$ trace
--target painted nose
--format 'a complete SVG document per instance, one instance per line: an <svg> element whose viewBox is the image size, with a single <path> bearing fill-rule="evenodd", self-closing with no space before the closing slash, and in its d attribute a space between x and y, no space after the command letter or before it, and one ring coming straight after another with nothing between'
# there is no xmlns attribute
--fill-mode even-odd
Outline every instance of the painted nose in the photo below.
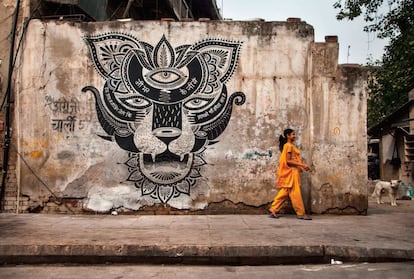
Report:
<svg viewBox="0 0 414 279"><path fill-rule="evenodd" d="M168 144L174 140L180 137L181 133L181 130L177 128L171 127L160 127L162 128L157 128L154 130L153 131L153 135L155 136L165 143Z"/></svg>
<svg viewBox="0 0 414 279"><path fill-rule="evenodd" d="M153 135L160 139L162 141L167 144L176 139L181 135L182 121L182 112L181 103L175 104L159 104L155 103L153 106L153 120L152 129Z"/></svg>

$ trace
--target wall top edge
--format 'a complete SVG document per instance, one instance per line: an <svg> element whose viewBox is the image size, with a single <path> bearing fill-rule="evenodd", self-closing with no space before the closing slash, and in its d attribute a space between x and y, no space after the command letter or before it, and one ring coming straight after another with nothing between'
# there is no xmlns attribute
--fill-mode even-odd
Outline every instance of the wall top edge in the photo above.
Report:
<svg viewBox="0 0 414 279"><path fill-rule="evenodd" d="M203 19L195 20L191 19L175 20L171 18L164 18L157 20L136 20L128 18L111 21L103 21L89 22L68 18L60 17L58 18L32 19L33 20L44 22L51 22L74 23L79 23L96 25L107 24L137 23L150 23L159 22L171 24L192 23L215 24L230 24L249 23L253 23L279 25L307 25L313 29L313 26L309 24L305 21L288 19L285 21L267 21L263 19L258 18L245 20L234 20L230 19L220 20L211 20Z"/></svg>

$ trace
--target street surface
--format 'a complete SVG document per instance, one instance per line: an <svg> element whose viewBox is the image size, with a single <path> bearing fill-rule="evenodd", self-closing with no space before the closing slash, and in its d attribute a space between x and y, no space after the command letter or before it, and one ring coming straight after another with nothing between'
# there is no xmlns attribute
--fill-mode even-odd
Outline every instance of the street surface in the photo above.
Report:
<svg viewBox="0 0 414 279"><path fill-rule="evenodd" d="M94 279L129 279L146 278L169 279L201 279L205 278L212 279L247 279L284 278L297 279L301 278L312 279L332 279L353 278L376 279L412 279L414 276L414 262L407 262L403 263L375 263L371 264L365 263L333 265L329 264L323 265L296 265L274 266L194 266L188 265L184 266L178 265L110 265L76 266L50 265L4 267L0 267L0 278L9 279L77 279L81 278Z"/></svg>
<svg viewBox="0 0 414 279"><path fill-rule="evenodd" d="M0 247L5 265L0 265L0 279L73 279L84 278L91 279L166 278L170 279L179 278L221 278L230 279L291 278L322 279L326 278L405 279L414 278L413 244L414 240L414 201L397 201L399 207L392 207L389 203L378 205L370 199L368 216L313 215L314 220L305 222L288 215L276 220L269 218L265 215L162 216L98 216L86 215L82 216L37 214L31 215L0 215ZM138 264L134 259L143 259L133 254L140 251L146 255L153 255L153 261L157 262L156 250L162 256L179 258L181 254L171 254L181 247L187 252L198 252L193 257L209 252L206 256L214 258L224 254L235 258L249 256L252 264L236 265L230 263L226 265L204 265L163 264L158 259L158 264L151 264L147 259ZM262 256L284 257L282 253L286 253L291 262L287 265L265 264ZM104 255L133 256L122 264L108 263ZM102 259L96 264L86 265L78 258L87 254L93 259ZM323 250L322 264L312 264L310 256L318 255L318 247ZM14 265L6 260L14 259L7 255L17 255L20 264ZM57 264L53 256L64 258L68 264ZM38 264L32 265L24 261L28 259L40 259ZM343 255L343 263L340 258L332 259L333 255ZM368 256L371 262L367 263L363 258ZM338 264L330 264L333 259Z"/></svg>

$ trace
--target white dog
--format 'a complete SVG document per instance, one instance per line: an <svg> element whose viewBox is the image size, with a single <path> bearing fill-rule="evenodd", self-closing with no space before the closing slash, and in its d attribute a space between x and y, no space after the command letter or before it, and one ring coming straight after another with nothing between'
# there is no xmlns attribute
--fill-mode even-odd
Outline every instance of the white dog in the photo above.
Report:
<svg viewBox="0 0 414 279"><path fill-rule="evenodd" d="M397 206L396 199L396 197L399 185L401 181L402 180L391 180L390 182L386 181L379 181L375 184L375 188L372 197L375 197L378 204L382 203L381 199L383 192L388 191L388 194L391 202L391 206Z"/></svg>

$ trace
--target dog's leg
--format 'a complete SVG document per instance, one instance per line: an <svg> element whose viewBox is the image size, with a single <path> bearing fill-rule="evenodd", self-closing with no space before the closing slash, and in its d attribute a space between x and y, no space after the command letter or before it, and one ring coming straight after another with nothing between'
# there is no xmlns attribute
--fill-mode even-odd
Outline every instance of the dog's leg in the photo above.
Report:
<svg viewBox="0 0 414 279"><path fill-rule="evenodd" d="M390 189L389 198L390 196L391 206L397 206L396 200L396 196L395 193L391 192L393 191L391 190Z"/></svg>
<svg viewBox="0 0 414 279"><path fill-rule="evenodd" d="M376 189L375 189L377 197L377 203L380 204L382 203L382 188L378 188Z"/></svg>
<svg viewBox="0 0 414 279"><path fill-rule="evenodd" d="M375 193L375 197L376 197L377 204L380 204L381 202L381 193L376 190L374 193Z"/></svg>
<svg viewBox="0 0 414 279"><path fill-rule="evenodd" d="M378 204L382 204L383 203L382 200L382 194L380 189L377 194L378 196L377 195L377 200Z"/></svg>
<svg viewBox="0 0 414 279"><path fill-rule="evenodd" d="M381 192L379 191L378 190L378 186L376 185L372 194L372 197L376 198L377 205L378 204L380 204L379 196L378 192Z"/></svg>

